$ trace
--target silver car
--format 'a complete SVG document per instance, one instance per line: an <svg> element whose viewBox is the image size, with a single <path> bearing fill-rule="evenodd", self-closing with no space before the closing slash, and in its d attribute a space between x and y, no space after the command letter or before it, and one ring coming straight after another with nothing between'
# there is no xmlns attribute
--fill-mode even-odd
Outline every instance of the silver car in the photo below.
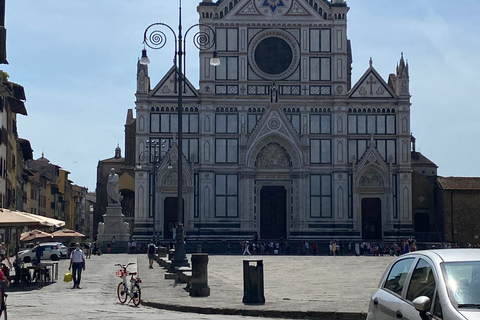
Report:
<svg viewBox="0 0 480 320"><path fill-rule="evenodd" d="M441 250L433 250L419 251L403 255L390 265L381 279L378 290L373 294L369 302L368 320L401 319L414 319L418 320L437 319L480 319L480 249L445 249Z"/></svg>

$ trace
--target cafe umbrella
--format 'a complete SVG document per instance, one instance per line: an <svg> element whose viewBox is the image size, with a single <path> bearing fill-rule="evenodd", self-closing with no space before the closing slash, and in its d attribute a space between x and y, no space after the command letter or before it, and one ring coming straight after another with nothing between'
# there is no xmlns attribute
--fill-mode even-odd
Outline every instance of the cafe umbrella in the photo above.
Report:
<svg viewBox="0 0 480 320"><path fill-rule="evenodd" d="M20 237L20 241L23 242L27 242L41 240L51 239L54 238L52 234L41 230L35 229L36 230L32 230L22 233Z"/></svg>
<svg viewBox="0 0 480 320"><path fill-rule="evenodd" d="M15 253L19 252L18 251L19 245L20 230L26 227L45 228L55 227L59 227L65 225L65 222L57 219L49 218L42 216L19 211L11 210L3 208L0 208L0 229L12 230L10 229L16 230L16 234L14 243L16 243L15 248Z"/></svg>

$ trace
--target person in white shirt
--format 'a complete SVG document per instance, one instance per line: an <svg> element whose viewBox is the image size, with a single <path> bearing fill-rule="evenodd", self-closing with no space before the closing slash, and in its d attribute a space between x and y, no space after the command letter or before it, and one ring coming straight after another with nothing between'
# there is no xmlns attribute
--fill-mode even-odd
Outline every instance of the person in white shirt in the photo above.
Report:
<svg viewBox="0 0 480 320"><path fill-rule="evenodd" d="M77 242L75 246L76 246L75 250L71 252L70 259L70 263L69 270L71 270L72 269L74 285L73 285L72 289L81 289L79 285L80 285L82 270L85 271L85 256L84 252L80 249L80 243Z"/></svg>

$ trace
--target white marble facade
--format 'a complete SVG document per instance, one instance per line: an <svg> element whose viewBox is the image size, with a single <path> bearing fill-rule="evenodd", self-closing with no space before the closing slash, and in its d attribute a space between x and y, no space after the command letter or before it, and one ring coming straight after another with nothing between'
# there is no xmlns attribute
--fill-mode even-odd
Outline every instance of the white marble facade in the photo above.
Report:
<svg viewBox="0 0 480 320"><path fill-rule="evenodd" d="M347 16L349 9L342 0L335 0L329 3L322 0L228 0L214 2L205 0L197 8L200 21L216 32L216 46L199 52L200 80L198 88L187 81L185 85L183 127L184 219L187 236L191 239L241 239L258 233L261 238L316 239L387 239L410 235L412 231L410 137L410 101L408 68L402 56L395 73L385 80L376 72L372 61L362 77L353 86L351 82L351 49L347 34ZM169 239L176 220L176 184L178 151L176 147L177 118L174 68L150 91L148 67L138 64L136 109L137 133L136 137L137 161L134 235L151 237L153 222L160 238ZM152 191L153 169L148 157L147 140L164 141L161 152L162 159L156 170L156 191ZM222 64L217 68L210 66L209 60L215 47ZM153 194L155 198L155 220L151 210ZM209 28L201 27L204 32L211 33Z"/></svg>

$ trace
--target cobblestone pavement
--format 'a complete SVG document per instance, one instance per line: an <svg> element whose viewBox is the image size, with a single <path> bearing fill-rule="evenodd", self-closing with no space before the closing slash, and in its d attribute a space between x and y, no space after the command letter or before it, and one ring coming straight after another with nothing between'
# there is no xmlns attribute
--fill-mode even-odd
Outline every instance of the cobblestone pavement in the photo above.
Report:
<svg viewBox="0 0 480 320"><path fill-rule="evenodd" d="M171 291L159 291L159 286L167 286L163 281L158 281L154 279L163 279L163 271L158 268L151 270L146 268L147 264L146 255L111 254L113 255L94 256L86 261L86 270L82 277L81 290L71 289L73 282L67 283L62 281L64 275L68 270L69 260L60 260L59 265L59 280L40 289L35 284L20 291L14 287L7 289L8 296L7 301L9 319L37 319L41 320L90 319L168 319L219 320L240 319L251 320L259 318L244 316L232 316L188 313L171 311L145 306L134 307L129 305L123 305L119 303L116 294L116 289L120 279L115 277L115 271L119 268L114 266L115 263L126 263L139 261L140 265L141 276L145 279L142 285L143 294L150 299L155 298L160 299L163 294L168 295L180 290L184 293L185 301L191 300L187 293L178 286ZM170 279L168 285L174 284Z"/></svg>
<svg viewBox="0 0 480 320"><path fill-rule="evenodd" d="M154 269L149 269L146 254L138 255L139 269L143 281L142 285L144 304L155 307L204 313L219 313L294 318L353 319L364 319L368 308L368 302L386 268L396 258L388 256L280 256L255 256L263 260L266 304L262 305L246 305L242 304L243 290L243 260L250 257L236 255L210 256L208 266L208 279L211 292L210 297L192 298L184 289L185 285L164 278L165 271L157 265Z"/></svg>

